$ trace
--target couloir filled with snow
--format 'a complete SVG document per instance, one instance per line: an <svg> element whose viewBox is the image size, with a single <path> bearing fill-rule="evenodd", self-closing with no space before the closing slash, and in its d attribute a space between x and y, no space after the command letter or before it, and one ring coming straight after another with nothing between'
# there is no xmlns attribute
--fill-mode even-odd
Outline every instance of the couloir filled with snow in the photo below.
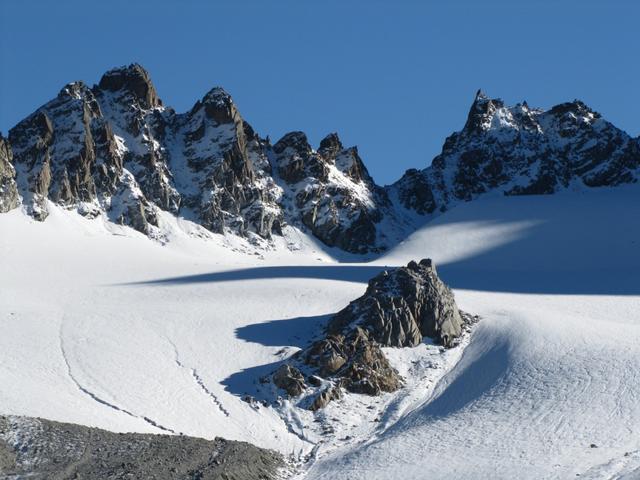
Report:
<svg viewBox="0 0 640 480"><path fill-rule="evenodd" d="M203 234L199 227L166 217L173 233L164 245L127 228L84 218L50 204L50 218L44 223L34 221L18 209L0 216L0 413L43 417L122 431L173 433L244 440L281 451L297 464L299 478L570 478L622 478L640 471L640 189L633 186L544 196L488 197L461 205L431 221L381 257L365 263L342 257L292 228L270 250L259 250L237 239ZM317 334L328 317L364 292L367 280L383 268L431 256L442 278L454 289L459 308L482 317L459 347L443 352L428 343L414 349L386 350L392 362L407 379L406 389L377 398L350 395L329 405L319 421L283 401L279 409L241 399L254 394L255 382ZM318 425L330 426L333 433L322 432Z"/></svg>

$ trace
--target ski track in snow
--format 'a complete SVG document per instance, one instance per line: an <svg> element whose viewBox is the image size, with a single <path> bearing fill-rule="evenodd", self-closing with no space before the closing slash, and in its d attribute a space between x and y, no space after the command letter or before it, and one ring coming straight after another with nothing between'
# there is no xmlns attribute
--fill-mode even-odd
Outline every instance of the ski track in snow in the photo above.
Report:
<svg viewBox="0 0 640 480"><path fill-rule="evenodd" d="M164 432L175 434L179 433L172 429L167 427L152 419L146 416L137 415L126 409L127 408L120 407L102 398L87 388L83 386L73 374L71 366L64 345L63 327L64 325L65 319L63 318L60 328L59 335L59 342L61 355L67 368L68 376L80 391L93 400L102 405L134 418L142 419L147 423Z"/></svg>
<svg viewBox="0 0 640 480"><path fill-rule="evenodd" d="M206 385L195 368L186 367L180 359L179 352L174 342L167 338L168 343L172 346L175 356L175 364L182 369L188 370L197 387L207 396L210 398L219 411L223 413L227 417L231 416L229 412L223 405L219 399Z"/></svg>

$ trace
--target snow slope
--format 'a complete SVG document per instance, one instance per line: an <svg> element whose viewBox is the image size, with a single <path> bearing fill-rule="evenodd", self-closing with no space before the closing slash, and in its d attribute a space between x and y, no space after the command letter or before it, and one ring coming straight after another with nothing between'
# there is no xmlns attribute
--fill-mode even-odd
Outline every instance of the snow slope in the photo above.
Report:
<svg viewBox="0 0 640 480"><path fill-rule="evenodd" d="M240 244L225 245L222 237L179 228L164 246L128 229L112 227L51 206L48 222L34 222L17 210L0 216L0 413L38 416L96 426L117 431L177 432L209 438L216 436L245 440L301 458L313 452L312 460L301 467L302 478L568 478L580 474L587 478L622 478L640 469L640 253L640 189L633 187L536 197L486 198L458 206L422 228L384 256L368 264L341 263L301 233L299 243L262 252ZM240 396L254 388L254 381L306 342L330 315L364 292L367 280L386 265L396 265L428 256L434 258L442 277L454 288L460 308L483 316L463 348L453 353L433 373L419 377L399 394L372 401L351 395L331 407L344 442L313 449L318 439L312 416L293 411L287 424L276 409L244 403ZM426 345L412 351L391 351L391 360L407 375L434 352ZM368 405L381 421L366 417Z"/></svg>
<svg viewBox="0 0 640 480"><path fill-rule="evenodd" d="M363 444L319 460L305 478L359 479L394 478L401 472L403 478L569 478L579 474L591 478L637 478L640 467L638 458L640 417L640 198L637 187L584 194L566 194L550 197L490 198L461 206L426 226L381 260L388 264L428 255L441 264L440 273L455 288L460 307L483 316L459 362L438 384L430 399Z"/></svg>

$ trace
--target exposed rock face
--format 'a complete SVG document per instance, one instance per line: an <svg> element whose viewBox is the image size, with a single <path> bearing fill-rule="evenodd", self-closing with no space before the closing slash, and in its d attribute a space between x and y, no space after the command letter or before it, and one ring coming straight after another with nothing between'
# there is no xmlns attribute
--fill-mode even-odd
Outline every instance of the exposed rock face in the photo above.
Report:
<svg viewBox="0 0 640 480"><path fill-rule="evenodd" d="M267 146L242 119L229 95L220 88L213 89L187 113L180 115L164 107L147 72L140 66L136 64L108 71L96 86L89 88L80 81L67 85L58 96L11 130L10 138L15 146L15 162L18 167L21 190L30 213L37 219L44 220L48 214L46 200L94 217L104 210L112 221L130 225L148 235L158 223L157 209L185 215L215 232L222 233L227 229L241 235L253 232L265 238L282 231L283 218L278 202L281 191L270 176L271 170L266 151Z"/></svg>
<svg viewBox="0 0 640 480"><path fill-rule="evenodd" d="M230 441L218 438L212 441L192 437L129 433L114 433L94 428L33 418L0 416L0 474L5 478L27 478L38 480L61 478L103 479L112 478L135 478L176 480L190 479L251 480L279 478L277 470L285 464L278 453L258 448L245 442Z"/></svg>
<svg viewBox="0 0 640 480"><path fill-rule="evenodd" d="M417 263L412 261L407 266L382 272L371 280L364 295L351 303L333 317L328 326L328 333L335 335L352 330L356 324L367 331L371 337L383 346L402 347L412 347L421 343L423 337L430 337L448 347L452 346L455 339L462 333L463 319L458 309L452 292L438 277L434 264L430 259L424 259Z"/></svg>
<svg viewBox="0 0 640 480"><path fill-rule="evenodd" d="M306 386L302 373L295 367L285 364L280 366L272 376L274 385L281 389L285 390L290 397L298 396L305 390Z"/></svg>
<svg viewBox="0 0 640 480"><path fill-rule="evenodd" d="M168 164L168 150L165 140L173 120L174 114L172 110L164 108L147 73L140 65L134 64L129 66L113 69L104 75L97 86L93 86L93 91L101 107L104 117L113 130L122 153L124 166L134 177L146 200L163 210L178 213L182 197L173 184L173 179Z"/></svg>
<svg viewBox="0 0 640 480"><path fill-rule="evenodd" d="M153 210L144 197L134 177L123 168L123 151L113 133L111 125L105 118L92 90L79 81L65 86L56 98L10 130L9 136L14 152L15 165L18 172L18 183L28 211L38 220L44 220L48 214L46 201L50 200L63 206L77 209L80 213L93 217L105 209L113 220L131 225L145 233L149 232L148 224L153 222Z"/></svg>
<svg viewBox="0 0 640 480"><path fill-rule="evenodd" d="M98 86L101 91L108 92L121 92L136 103L142 109L147 110L162 106L162 104L147 72L139 64L133 64L126 67L118 68L111 70L104 75L101 79Z"/></svg>
<svg viewBox="0 0 640 480"><path fill-rule="evenodd" d="M19 177L26 206L36 219L43 220L49 213L45 202L49 198L64 205L74 202L91 202L95 197L95 183L89 173L95 161L95 155L90 127L91 120L95 118L97 106L91 92L82 83L72 83L62 89L57 98L50 102L37 112L21 122L9 132L9 138L14 150L14 160L19 173Z"/></svg>
<svg viewBox="0 0 640 480"><path fill-rule="evenodd" d="M446 139L441 154L434 159L431 166L420 172L411 170L390 188L405 207L422 214L445 210L461 201L468 201L489 191L498 191L508 195L533 194L549 194L568 188L610 186L635 182L640 178L640 141L630 137L607 121L580 101L560 104L547 111L530 108L525 102L509 108L499 99L491 99L479 91L471 108L464 128Z"/></svg>
<svg viewBox="0 0 640 480"><path fill-rule="evenodd" d="M19 198L17 186L15 178L16 173L12 164L13 156L11 146L7 140L0 134L0 213L4 213L15 208L19 205Z"/></svg>
<svg viewBox="0 0 640 480"><path fill-rule="evenodd" d="M230 96L222 88L214 88L185 115L179 118L179 136L182 140L182 158L178 155L172 159L173 170L181 173L178 182L185 194L185 202L193 211L204 227L221 234L227 226L241 235L251 231L264 238L269 238L273 232L280 233L283 220L278 202L281 192L270 175L271 167L267 157L265 142L258 137L248 123L244 122Z"/></svg>
<svg viewBox="0 0 640 480"><path fill-rule="evenodd" d="M391 392L396 390L402 385L402 380L397 371L391 366L377 343L367 331L359 327L355 327L346 334L329 335L324 339L314 343L302 353L302 358L305 363L316 368L321 376L337 378L337 385L351 392L372 395L378 395L382 392ZM320 402L329 401L326 397Z"/></svg>
<svg viewBox="0 0 640 480"><path fill-rule="evenodd" d="M336 386L331 386L320 391L320 392L315 398L309 408L309 410L314 411L319 410L327 406L329 402L342 398L342 391L339 385L334 385Z"/></svg>
<svg viewBox="0 0 640 480"><path fill-rule="evenodd" d="M196 222L212 232L239 235L256 242L282 234L284 226L291 225L311 233L328 246L359 254L380 252L402 240L415 226L415 214L432 215L493 190L509 195L552 193L561 189L619 185L640 179L640 142L604 120L580 101L558 105L547 111L529 108L526 103L507 108L500 99L490 99L479 91L462 130L446 139L442 152L426 170L409 170L399 181L385 189L375 185L355 147L344 148L337 134L329 134L314 151L303 132L290 132L273 145L258 135L240 114L229 94L216 86L184 114L164 106L147 72L137 63L108 71L93 88L81 82L70 83L52 100L11 129L0 160L0 213L16 206L20 196L27 212L40 221L47 218L49 201L92 218L102 215L114 222L128 225L152 237L163 238L169 227L163 220L163 211ZM10 155L13 150L14 183Z"/></svg>
<svg viewBox="0 0 640 480"><path fill-rule="evenodd" d="M378 237L378 225L384 214L391 215L390 203L385 191L376 185L369 175L355 147L344 148L335 132L321 141L318 151L313 150L303 132L291 132L278 141L273 147L278 174L285 183L285 203L289 206L288 213L292 214L291 222L299 221L327 245L355 253L362 253L384 249Z"/></svg>
<svg viewBox="0 0 640 480"><path fill-rule="evenodd" d="M317 387L323 387L313 400L309 408L315 410L322 408L333 399L340 398L342 387L350 392L377 396L383 392L393 392L402 386L403 380L399 374L390 364L380 347L414 347L420 344L424 337L430 337L447 347L456 346L456 339L462 335L465 325L472 322L471 318L464 317L458 309L451 291L440 279L431 260L424 259L417 263L412 261L407 266L385 271L371 279L364 295L352 302L332 318L328 324L326 337L316 341L296 355L296 359L308 376L308 384ZM273 375L274 384L288 393L292 397L300 395L308 388L301 370L289 365L282 365Z"/></svg>

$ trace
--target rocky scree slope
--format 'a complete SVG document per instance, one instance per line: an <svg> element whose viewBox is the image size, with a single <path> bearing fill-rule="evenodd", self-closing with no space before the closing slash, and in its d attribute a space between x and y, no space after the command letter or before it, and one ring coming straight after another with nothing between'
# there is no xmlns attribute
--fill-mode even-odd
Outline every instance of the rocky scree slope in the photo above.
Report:
<svg viewBox="0 0 640 480"><path fill-rule="evenodd" d="M26 417L0 416L0 478L27 478L47 480L55 478L77 478L96 479L137 478L171 480L185 479L200 479L251 480L280 478L278 472L284 465L283 459L278 453L256 447L244 442L229 441L219 438L212 441L184 436L130 433L115 433L95 428Z"/></svg>
<svg viewBox="0 0 640 480"><path fill-rule="evenodd" d="M329 134L314 151L303 132L290 132L274 144L258 135L242 117L230 96L222 88L213 88L186 113L178 113L163 104L147 72L140 65L134 64L107 72L92 88L81 82L69 83L52 99L10 130L7 138L0 137L0 213L17 207L21 200L25 210L37 220L46 220L49 201L89 217L105 215L109 220L132 227L152 237L161 238L166 230L162 223L163 212L186 218L213 232L238 235L257 243L283 233L283 227L290 224L314 235L326 245L354 253L380 252L398 242L416 225L415 212L426 219L459 203L493 192L509 195L553 193L561 189L618 185L637 181L640 176L640 139L630 137L579 101L563 104L546 111L531 108L525 103L509 107L478 92L463 130L448 137L441 153L426 170L409 170L398 182L385 188L375 185L355 147L345 148L336 134Z"/></svg>
<svg viewBox="0 0 640 480"><path fill-rule="evenodd" d="M402 178L390 187L391 194L406 208L425 215L445 211L461 201L469 201L485 193L494 192L506 195L549 194L570 188L612 186L637 182L640 177L640 138L633 138L607 121L579 100L558 105L547 111L529 107L525 101L512 107L505 106L502 100L490 98L478 90L463 129L446 138L442 151L425 170L408 170Z"/></svg>
<svg viewBox="0 0 640 480"><path fill-rule="evenodd" d="M466 327L475 322L476 318L459 311L452 291L438 276L435 266L430 259L424 259L417 263L413 261L406 266L384 271L369 281L368 287L365 293L331 318L326 328L326 336L295 355L295 364L282 364L272 376L273 383L292 397L301 395L307 387L307 382L313 386L321 387L309 407L312 411L324 407L330 400L341 397L341 387L353 393L377 395L383 392L393 392L402 386L402 379L398 373L389 363L380 347L414 347L422 343L425 336L448 348L455 346Z"/></svg>

